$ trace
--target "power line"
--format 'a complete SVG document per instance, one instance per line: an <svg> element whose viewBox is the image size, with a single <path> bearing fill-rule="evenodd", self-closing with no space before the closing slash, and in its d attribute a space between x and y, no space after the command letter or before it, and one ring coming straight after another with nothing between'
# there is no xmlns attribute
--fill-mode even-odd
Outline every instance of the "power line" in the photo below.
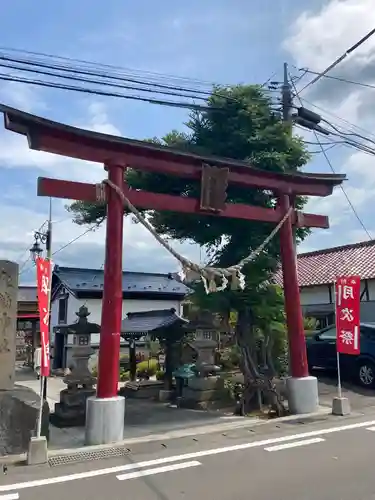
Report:
<svg viewBox="0 0 375 500"><path fill-rule="evenodd" d="M65 249L78 240L90 232L95 230L99 228L97 227L99 226L95 225L86 230L76 237L70 240L70 241L59 248L54 252L52 254L53 256Z"/></svg>
<svg viewBox="0 0 375 500"><path fill-rule="evenodd" d="M362 87L371 89L375 89L375 85L365 83L352 80L342 77L338 76L326 75L322 75L324 78L338 81ZM319 75L319 73L308 69L303 69L306 73L315 75Z"/></svg>
<svg viewBox="0 0 375 500"><path fill-rule="evenodd" d="M118 92L110 92L98 89L62 84L56 82L31 79L14 76L10 74L4 74L0 73L0 80L35 85L48 88L53 88L63 90L73 91L86 94L106 96L107 97L113 97L150 103L160 105L178 108L189 109L200 111L223 112L221 107L199 105L192 102L172 101L160 99L155 99L150 97L146 98L138 95L122 94ZM228 100L240 103L240 102L228 95ZM133 89L137 91L142 89ZM271 109L271 111L278 111Z"/></svg>
<svg viewBox="0 0 375 500"><path fill-rule="evenodd" d="M367 229L353 204L350 199L345 189L341 183L340 187L353 213L370 240L373 239L370 233ZM317 132L313 127L312 130L319 145L322 153L329 167L334 174L337 174L321 142ZM290 81L296 94L297 98L303 107L303 104L301 99L298 94L295 86L293 81Z"/></svg>
<svg viewBox="0 0 375 500"><path fill-rule="evenodd" d="M90 232L96 230L98 227L98 225L94 225L87 229L76 237L72 239L65 244L60 247L54 252L52 253L52 257L53 256L60 252L64 250L72 244ZM20 271L19 275L23 274L33 268L35 264L32 265L32 266L25 269L21 272Z"/></svg>
<svg viewBox="0 0 375 500"><path fill-rule="evenodd" d="M23 68L17 65L0 63L0 67L2 67L30 73L48 76L75 81L124 89L125 90L135 90L143 92L147 92L157 94L168 95L178 97L184 97L198 99L206 101L208 97L203 97L203 95L207 96L211 95L209 92L199 91L164 85L163 86L149 83L145 83L137 80L124 80L141 85L149 85L153 87L163 87L169 89L182 90L179 92L168 90L159 90L152 88L135 87L134 85L127 85L100 80L91 79L86 77L85 78L68 74L60 74L44 70L32 68ZM181 91L188 92L194 92L197 94L204 94L202 95L190 95L182 94ZM108 79L122 81L123 79L111 76L107 76ZM88 75L91 74L87 72L77 71L73 71L73 73ZM95 72L93 75L97 75Z"/></svg>
<svg viewBox="0 0 375 500"><path fill-rule="evenodd" d="M120 70L124 75L124 73L133 75L138 73L139 74L147 75L149 80L153 79L157 81L164 79L179 81L184 81L212 87L216 84L215 82L202 80L189 77L183 77L170 74L165 74L156 72L136 70L114 65L67 57L48 54L48 53L28 51L5 47L0 47L0 51L4 52L8 51L13 53L24 54L28 56L36 56L36 58L40 58L64 61L68 65L73 63L78 64L82 67L101 68L107 73L110 70ZM224 83L223 86L230 86L230 83Z"/></svg>
<svg viewBox="0 0 375 500"><path fill-rule="evenodd" d="M207 101L207 98L214 96L229 100L236 101L233 97L221 93L214 87L218 84L213 84L209 90L200 90L195 88L178 86L169 84L156 83L148 79L131 77L120 72L112 72L100 70L92 70L96 67L96 63L92 63L84 67L71 64L66 65L54 62L47 62L38 58L30 59L10 57L5 54L0 52L0 60L4 61L0 65L0 66L18 71L31 73L76 81L125 89L128 90L136 90L140 92L149 92L166 95L202 100ZM48 56L47 60L61 59L57 56ZM261 85L263 89L271 78ZM95 76L95 80L87 78Z"/></svg>
<svg viewBox="0 0 375 500"><path fill-rule="evenodd" d="M374 239L373 238L369 231L367 229L358 213L350 199L346 191L342 185L340 185L340 187L349 205L358 221L363 229L370 240ZM324 156L330 168L333 173L337 173L336 172L326 152L323 147L321 145L321 149ZM315 130L314 133L318 142L319 142L319 137Z"/></svg>
<svg viewBox="0 0 375 500"><path fill-rule="evenodd" d="M151 103L166 106L178 108L193 109L200 111L204 111L208 110L213 111L222 111L222 109L213 107L197 105L193 103L170 101L160 99L156 99L133 95L123 94L116 92L110 92L70 85L65 85L54 82L29 79L17 77L7 74L0 74L0 80L7 81L30 84L50 88L73 91L86 94L106 96L109 97L114 97Z"/></svg>
<svg viewBox="0 0 375 500"><path fill-rule="evenodd" d="M368 33L348 49L337 59L331 64L323 71L318 74L314 79L309 82L300 90L297 94L302 92L309 87L317 82L341 62L349 55L352 53L360 46L371 37L375 34L375 28Z"/></svg>
<svg viewBox="0 0 375 500"><path fill-rule="evenodd" d="M347 127L346 130L351 131L357 130L366 134L369 136L372 136L375 140L375 134L343 118L337 115L332 112L321 107L304 98L301 98L299 95L299 99L303 102L306 103L310 106L311 106L341 122ZM332 126L332 122L330 122L331 124Z"/></svg>
<svg viewBox="0 0 375 500"><path fill-rule="evenodd" d="M23 273L22 272L26 265L29 261L31 259L30 248L30 243L22 253L20 257L17 260L17 261L22 260L25 254L28 253L28 257L27 258L20 267L19 270L19 275ZM36 232L40 232L47 221L44 221L41 225L36 231Z"/></svg>
<svg viewBox="0 0 375 500"><path fill-rule="evenodd" d="M297 107L293 105L292 100L293 96L288 83L285 87L284 94L286 94L289 101L287 103L283 102L284 114L287 105L290 109L297 109L297 114L293 116L296 125L299 125L307 129L313 130L318 133L328 136L335 136L341 139L343 144L357 149L368 154L375 155L375 150L368 145L357 141L352 137L357 137L367 142L375 143L375 141L363 135L351 130L349 131L342 130L320 115L303 106L301 97L296 92L295 94L300 101L302 107ZM319 125L323 120L332 130L325 128ZM293 81L293 85L295 89L295 85Z"/></svg>

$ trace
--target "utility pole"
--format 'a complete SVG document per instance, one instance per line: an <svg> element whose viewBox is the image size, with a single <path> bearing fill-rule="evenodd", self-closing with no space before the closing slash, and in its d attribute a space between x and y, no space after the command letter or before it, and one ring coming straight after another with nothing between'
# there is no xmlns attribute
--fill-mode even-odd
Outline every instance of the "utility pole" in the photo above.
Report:
<svg viewBox="0 0 375 500"><path fill-rule="evenodd" d="M292 132L292 104L293 106L292 97L292 93L291 86L289 82L288 71L288 64L284 61L283 77L282 94L282 106L283 122L290 124L290 132Z"/></svg>
<svg viewBox="0 0 375 500"><path fill-rule="evenodd" d="M284 61L283 70L282 98L281 100L282 104L282 108L283 122L287 124L289 129L289 134L292 135L293 120L292 117L293 101L292 88L289 81L288 64ZM296 230L294 225L293 227L293 235L295 252L296 260L297 258L297 249ZM295 200L291 198L291 204L295 205ZM295 263L297 264L297 259Z"/></svg>

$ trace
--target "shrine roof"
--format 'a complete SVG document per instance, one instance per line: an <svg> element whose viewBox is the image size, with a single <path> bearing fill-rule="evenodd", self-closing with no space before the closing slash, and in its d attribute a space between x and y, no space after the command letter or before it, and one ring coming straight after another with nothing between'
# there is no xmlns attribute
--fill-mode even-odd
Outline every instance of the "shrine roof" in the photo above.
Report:
<svg viewBox="0 0 375 500"><path fill-rule="evenodd" d="M141 333L145 334L168 328L172 326L183 325L188 324L188 321L177 314L175 308L159 310L152 310L141 312L128 313L126 317L122 320L121 331L122 334L131 333Z"/></svg>
<svg viewBox="0 0 375 500"><path fill-rule="evenodd" d="M300 254L297 255L298 278L300 288L317 285L332 284L338 275L358 275L362 279L375 279L375 240L368 241ZM275 276L276 283L282 286L282 273L280 269Z"/></svg>
<svg viewBox="0 0 375 500"><path fill-rule="evenodd" d="M283 172L269 172L254 167L247 162L222 157L204 156L144 141L105 134L71 126L50 120L4 105L0 105L0 110L4 115L5 129L27 136L30 149L41 150L39 139L44 133L68 140L72 144L81 145L78 149L87 151L91 147L106 149L108 154L138 155L145 158L168 161L183 164L192 164L201 167L202 163L207 163L230 168L232 170L242 172L251 171L261 176L265 179L269 178L283 180L295 180L305 183L312 182L324 185L336 186L342 183L347 177L343 174L324 174L295 172L291 173ZM90 160L88 157L83 158L83 153L78 153L73 157ZM59 154L66 154L57 150L49 151Z"/></svg>
<svg viewBox="0 0 375 500"><path fill-rule="evenodd" d="M191 291L188 287L175 279L171 273L165 274L123 271L123 293L134 295L141 294L173 295L183 297ZM55 266L52 276L74 293L102 292L104 283L104 273L103 269L90 269L66 267Z"/></svg>

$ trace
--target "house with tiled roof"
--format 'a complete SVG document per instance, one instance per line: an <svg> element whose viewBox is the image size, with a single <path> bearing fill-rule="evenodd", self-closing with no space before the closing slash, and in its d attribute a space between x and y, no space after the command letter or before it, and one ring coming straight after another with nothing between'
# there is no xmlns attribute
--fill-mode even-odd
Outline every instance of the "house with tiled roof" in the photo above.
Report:
<svg viewBox="0 0 375 500"><path fill-rule="evenodd" d="M298 254L297 259L301 304L305 316L317 318L320 328L334 322L334 279L340 275L359 275L361 279L361 320L365 322L375 322L375 240L363 242L311 252ZM282 286L282 273L280 270L275 277L276 282Z"/></svg>
<svg viewBox="0 0 375 500"><path fill-rule="evenodd" d="M76 314L81 306L85 305L90 313L89 322L101 324L102 299L103 295L104 273L103 269L89 269L54 266L52 278L51 305L51 343L53 354L53 362L54 368L66 368L71 362L71 352L73 344L73 336L65 333L61 335L53 333L54 329L58 331L58 327L64 326L74 323L77 319ZM189 288L181 282L175 279L174 275L170 273L165 274L123 271L123 319L129 313L143 312L153 310L167 310L174 309L178 314L182 314L182 303L185 297L189 292ZM99 334L91 334L91 342L94 349L99 348ZM127 343L122 339L123 348L127 350Z"/></svg>

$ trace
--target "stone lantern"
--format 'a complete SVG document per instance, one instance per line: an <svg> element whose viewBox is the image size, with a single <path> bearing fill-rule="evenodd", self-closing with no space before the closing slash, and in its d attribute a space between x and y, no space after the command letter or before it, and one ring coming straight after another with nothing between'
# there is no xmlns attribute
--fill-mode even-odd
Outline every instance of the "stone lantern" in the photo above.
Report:
<svg viewBox="0 0 375 500"><path fill-rule="evenodd" d="M77 322L60 329L62 333L73 334L73 350L72 357L74 361L74 365L72 371L64 379L67 388L60 392L60 402L55 404L55 410L51 417L51 423L58 427L82 426L85 425L86 411L86 401L88 397L94 396L96 391L94 387L96 383L96 379L91 373L88 367L88 362L90 357L94 351L91 346L91 333L100 333L100 326L94 323L87 322L90 314L86 306L81 306L79 310L76 314L78 318Z"/></svg>

